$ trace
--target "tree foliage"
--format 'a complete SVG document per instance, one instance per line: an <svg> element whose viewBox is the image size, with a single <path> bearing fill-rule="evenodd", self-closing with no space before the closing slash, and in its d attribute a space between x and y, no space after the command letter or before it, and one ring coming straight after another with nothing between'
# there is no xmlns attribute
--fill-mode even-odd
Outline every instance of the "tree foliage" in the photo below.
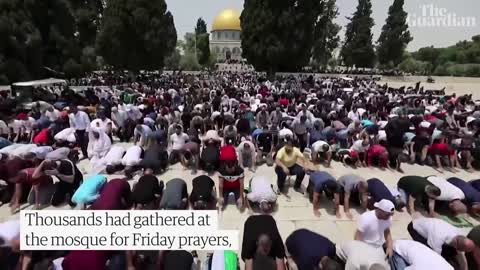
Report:
<svg viewBox="0 0 480 270"><path fill-rule="evenodd" d="M208 65L210 60L210 54L211 56L209 41L209 35L208 33L205 33L197 35L197 50L198 62L203 66Z"/></svg>
<svg viewBox="0 0 480 270"><path fill-rule="evenodd" d="M394 0L393 4L390 6L388 16L385 24L382 28L381 34L378 40L379 44L377 50L379 63L384 66L389 66L393 67L398 65L402 60L406 48L409 42L413 40L410 34L406 20L408 15L403 8L404 4L404 0Z"/></svg>
<svg viewBox="0 0 480 270"><path fill-rule="evenodd" d="M195 29L195 34L198 35L207 33L207 25L205 21L200 17L197 21L197 23Z"/></svg>
<svg viewBox="0 0 480 270"><path fill-rule="evenodd" d="M207 26L205 22L202 18L197 19L197 24L195 28L196 42L197 55L199 64L203 66L208 65L210 61L210 54L209 35L207 31Z"/></svg>
<svg viewBox="0 0 480 270"><path fill-rule="evenodd" d="M290 0L266 0L262 1L252 0L245 0L244 4L244 8L241 15L242 39L242 56L248 60L257 70L269 71L269 73L276 71L296 71L308 64L311 56L315 25L322 12L322 1L314 0L304 0L300 1Z"/></svg>
<svg viewBox="0 0 480 270"><path fill-rule="evenodd" d="M109 0L103 16L100 30L97 40L97 50L104 59L107 64L119 69L127 69L135 72L143 69L148 70L162 69L165 58L171 54L175 48L177 37L172 14L167 10L167 6L164 0Z"/></svg>
<svg viewBox="0 0 480 270"><path fill-rule="evenodd" d="M351 18L347 18L351 21L347 24L344 43L341 52L341 56L345 65L350 67L354 65L357 67L368 68L374 67L375 61L375 54L372 42L372 32L371 30L374 25L374 22L371 16L372 12L372 5L370 0L359 0L356 11Z"/></svg>
<svg viewBox="0 0 480 270"><path fill-rule="evenodd" d="M440 75L463 76L473 76L477 77L480 76L480 72L477 72L480 65L480 36L474 36L471 41L462 41L452 46L444 48L436 48L432 46L422 48L412 54L412 56L415 60L422 61L429 63L430 69L428 70L428 74Z"/></svg>
<svg viewBox="0 0 480 270"><path fill-rule="evenodd" d="M340 39L337 33L340 31L341 27L337 24L333 22L339 14L338 9L336 5L336 0L328 0L321 3L324 5L323 12L315 26L313 50L312 53L312 58L314 65L324 67L328 65L333 56L333 51L338 47Z"/></svg>

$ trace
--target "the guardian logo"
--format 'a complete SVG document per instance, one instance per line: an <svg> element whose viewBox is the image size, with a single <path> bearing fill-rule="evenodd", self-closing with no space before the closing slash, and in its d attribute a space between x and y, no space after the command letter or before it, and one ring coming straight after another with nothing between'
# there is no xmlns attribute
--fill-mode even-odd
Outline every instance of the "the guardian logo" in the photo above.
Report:
<svg viewBox="0 0 480 270"><path fill-rule="evenodd" d="M477 24L475 16L460 16L454 12L450 12L448 9L435 6L434 4L427 4L425 5L420 5L419 8L421 12L420 15L413 13L409 14L407 21L409 27L429 27L433 28L438 27L476 27Z"/></svg>

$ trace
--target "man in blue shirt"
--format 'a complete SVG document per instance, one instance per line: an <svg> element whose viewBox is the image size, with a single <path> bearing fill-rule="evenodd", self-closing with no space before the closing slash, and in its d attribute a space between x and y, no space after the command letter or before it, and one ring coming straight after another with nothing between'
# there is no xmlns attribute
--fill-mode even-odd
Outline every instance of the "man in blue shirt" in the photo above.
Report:
<svg viewBox="0 0 480 270"><path fill-rule="evenodd" d="M453 185L460 189L465 195L465 199L464 202L470 209L474 214L479 214L480 212L480 192L467 182L461 179L456 177L454 177L447 179L447 183L448 182Z"/></svg>
<svg viewBox="0 0 480 270"><path fill-rule="evenodd" d="M313 212L317 217L321 215L319 210L320 204L320 195L324 192L327 197L331 200L333 199L335 203L336 215L339 219L341 217L340 210L339 212L340 198L339 193L341 192L341 188L334 177L326 172L320 171L316 171L311 173L309 183L307 189L310 199L313 205Z"/></svg>
<svg viewBox="0 0 480 270"><path fill-rule="evenodd" d="M368 180L367 181L369 198L368 207L369 209L373 209L373 204L380 201L384 199L391 201L395 206L397 210L399 210L405 206L403 202L402 202L400 198L396 198L392 194L388 187L379 179L377 178L372 178Z"/></svg>
<svg viewBox="0 0 480 270"><path fill-rule="evenodd" d="M290 257L294 262L298 269L304 270L325 269L341 269L339 263L334 260L336 253L336 249L335 244L325 237L306 229L300 229L295 231L287 238L285 244Z"/></svg>

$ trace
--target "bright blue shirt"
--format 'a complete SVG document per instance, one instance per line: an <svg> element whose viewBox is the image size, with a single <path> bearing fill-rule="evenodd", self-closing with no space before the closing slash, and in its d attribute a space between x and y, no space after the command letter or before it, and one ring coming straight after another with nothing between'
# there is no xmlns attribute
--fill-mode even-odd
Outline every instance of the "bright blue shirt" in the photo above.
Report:
<svg viewBox="0 0 480 270"><path fill-rule="evenodd" d="M103 186L106 182L106 177L102 175L95 175L83 181L83 182L72 197L72 201L77 204L89 204L94 202L99 196L100 191Z"/></svg>

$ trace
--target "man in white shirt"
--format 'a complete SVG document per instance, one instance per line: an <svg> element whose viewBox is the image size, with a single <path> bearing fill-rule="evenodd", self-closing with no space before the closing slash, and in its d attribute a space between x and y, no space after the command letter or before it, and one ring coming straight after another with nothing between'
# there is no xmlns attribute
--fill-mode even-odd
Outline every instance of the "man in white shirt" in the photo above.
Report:
<svg viewBox="0 0 480 270"><path fill-rule="evenodd" d="M102 158L102 163L106 166L105 170L107 174L112 174L119 170L123 169L122 160L123 157L126 151L123 147L114 145L111 148L104 158Z"/></svg>
<svg viewBox="0 0 480 270"><path fill-rule="evenodd" d="M91 127L94 128L94 127L99 129L103 131L112 139L112 133L116 128L116 127L111 119L107 118L104 111L100 110L97 114L98 118L94 119L91 123Z"/></svg>
<svg viewBox="0 0 480 270"><path fill-rule="evenodd" d="M434 251L439 254L449 262L452 263L457 264L461 270L469 270L464 252L470 252L476 247L473 241L462 235L460 230L447 222L443 220L435 218L425 218L417 214L413 217L416 218L408 225L407 229L413 240L414 240L430 247Z"/></svg>
<svg viewBox="0 0 480 270"><path fill-rule="evenodd" d="M345 262L345 270L372 269L390 269L388 263L385 259L385 254L382 249L375 248L365 242L353 240L345 243L340 246L337 250L337 255L341 260ZM379 268L372 268L376 266Z"/></svg>
<svg viewBox="0 0 480 270"><path fill-rule="evenodd" d="M409 267L403 268L406 270L424 270L428 269L437 270L453 270L454 268L444 259L439 255L425 245L415 241L411 240L395 240L393 244L393 248L395 252L395 257L398 253L398 255L405 260Z"/></svg>
<svg viewBox="0 0 480 270"><path fill-rule="evenodd" d="M80 145L84 159L88 158L88 154L87 150L88 146L88 132L90 129L90 119L87 113L83 111L78 110L78 106L72 106L70 110L71 112L69 116L70 127L75 129L76 138L76 142Z"/></svg>
<svg viewBox="0 0 480 270"><path fill-rule="evenodd" d="M355 235L355 240L364 242L374 247L382 249L385 244L386 246L386 253L389 258L391 258L393 254L393 243L390 228L392 224L392 218L394 211L394 205L391 201L384 199L374 204L375 209L364 213L359 218Z"/></svg>
<svg viewBox="0 0 480 270"><path fill-rule="evenodd" d="M0 137L4 137L2 138L8 139L8 138L10 131L8 125L4 122L6 121L0 120Z"/></svg>
<svg viewBox="0 0 480 270"><path fill-rule="evenodd" d="M283 129L279 130L278 135L279 140L284 139L286 139L288 137L291 139L293 139L293 135L294 135L292 130L286 127L289 125L285 123L282 124L282 128Z"/></svg>
<svg viewBox="0 0 480 270"><path fill-rule="evenodd" d="M256 150L255 146L251 141L245 140L241 142L237 148L237 150L239 165L244 169L248 168L253 172L255 172L256 164Z"/></svg>
<svg viewBox="0 0 480 270"><path fill-rule="evenodd" d="M182 127L179 125L175 125L175 133L171 134L169 140L169 147L171 151L169 162L172 165L180 161L180 159L183 153L183 148L186 143L189 139L189 137L186 133L182 132Z"/></svg>
<svg viewBox="0 0 480 270"><path fill-rule="evenodd" d="M324 158L326 162L326 166L329 167L331 163L332 155L332 149L330 145L326 142L321 140L318 140L311 145L312 151L312 162L316 163L321 161L322 158Z"/></svg>
<svg viewBox="0 0 480 270"><path fill-rule="evenodd" d="M59 118L60 112L52 106L45 111L45 116L48 117L46 118L52 122L54 122Z"/></svg>
<svg viewBox="0 0 480 270"><path fill-rule="evenodd" d="M426 179L441 190L441 194L436 199L436 206L442 208L450 209L453 215L457 215L466 213L467 209L466 205L461 202L465 199L465 195L461 189L450 183L444 178L435 176L431 176Z"/></svg>
<svg viewBox="0 0 480 270"><path fill-rule="evenodd" d="M135 145L128 148L122 159L122 165L125 166L125 174L127 178L131 178L134 171L135 172L138 168L138 166L141 160L141 157L143 150L140 146Z"/></svg>
<svg viewBox="0 0 480 270"><path fill-rule="evenodd" d="M250 181L250 187L248 192L246 196L247 200L247 207L250 209L255 206L259 208L263 213L270 213L274 209L276 202L277 196L274 190L273 190L271 182L269 178L264 176L254 176Z"/></svg>

